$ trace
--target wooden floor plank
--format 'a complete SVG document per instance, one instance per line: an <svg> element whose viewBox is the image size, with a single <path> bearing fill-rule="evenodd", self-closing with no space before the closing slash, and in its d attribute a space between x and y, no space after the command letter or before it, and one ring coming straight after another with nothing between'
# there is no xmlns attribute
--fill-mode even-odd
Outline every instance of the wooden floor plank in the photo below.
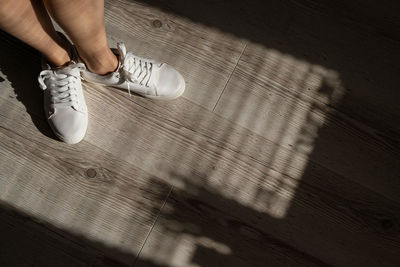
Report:
<svg viewBox="0 0 400 267"><path fill-rule="evenodd" d="M329 11L323 9L319 13L297 7L298 11L292 18L293 22L280 25L284 31L269 35L268 45L250 43L243 54L215 110L216 113L286 148L291 148L306 155L310 155L310 159L391 199L399 201L400 182L398 178L400 150L400 107L397 100L399 93L397 89L399 67L392 63L400 60L397 44L355 24L333 18L324 13ZM318 153L313 153L313 148L318 145ZM319 21L319 25L314 25L309 21ZM304 19L306 15L311 16L311 20ZM325 29L330 29L329 34L324 33ZM330 126L324 128L325 123ZM292 54L285 53L289 50Z"/></svg>
<svg viewBox="0 0 400 267"><path fill-rule="evenodd" d="M99 266L103 267L110 266L131 266L131 264L124 264L119 258L127 258L127 255L117 250L110 247L105 247L100 243L90 242L81 237L62 230L41 221L37 221L37 218L33 218L26 214L21 214L21 211L10 207L6 204L2 202L0 212L0 266L7 266L19 267L30 266L63 266L67 267L76 266Z"/></svg>
<svg viewBox="0 0 400 267"><path fill-rule="evenodd" d="M210 192L206 193L206 189L199 188L194 196L182 191L173 193L166 204L164 212L158 220L156 225L145 245L140 255L140 259L151 259L157 264L165 264L169 266L261 266L327 266L323 262L298 250L290 245L271 236L252 224L252 220L262 217L262 212L245 220L243 210L251 210L229 199L223 199L216 194ZM136 262L135 267L143 267L148 265L142 262ZM232 214L233 209L237 210ZM228 213L224 210L228 208Z"/></svg>
<svg viewBox="0 0 400 267"><path fill-rule="evenodd" d="M284 218L274 218L267 214L243 205L231 198L226 198L209 185L199 186L193 177L180 177L185 185L184 189L174 189L140 255L140 259L149 259L172 266L184 265L215 266L228 262L230 266L295 266L329 265L338 266L396 266L399 260L400 245L399 238L399 206L376 194L344 179L318 166L312 166L305 174L293 200L291 207ZM263 201L266 206L274 200L271 192L263 192L258 194L254 201ZM246 188L246 181L242 180L242 186ZM146 266L139 263L137 266Z"/></svg>
<svg viewBox="0 0 400 267"><path fill-rule="evenodd" d="M308 159L303 153L280 146L248 130L230 122L185 99L168 102L155 102L136 97L130 97L124 92L118 92L105 88L90 86L87 91L89 101L99 106L101 101L109 110L95 112L95 122L88 134L88 140L97 144L103 149L135 165L183 191L189 192L193 191L194 199L201 193L203 188L225 199L239 203L243 208L244 215L238 214L235 208L230 211L229 215L237 214L239 220L251 225L246 212L260 214L260 226L267 235L293 246L301 252L318 258L328 263L344 264L349 259L357 263L364 263L366 251L375 251L370 261L376 263L381 261L391 263L396 261L395 255L399 254L398 233L398 204L379 194ZM217 209L228 210L226 206L221 207L219 203L206 196L200 200ZM388 232L379 230L386 221L396 226ZM166 235L167 242L176 238ZM121 130L117 136L113 130L117 128ZM159 251L155 250L149 253L154 256ZM179 222L180 218L178 214L175 221ZM212 230L206 228L205 233ZM313 241L308 238L314 236ZM172 263L164 258L167 263Z"/></svg>
<svg viewBox="0 0 400 267"><path fill-rule="evenodd" d="M109 266L109 261L118 264L131 264L144 242L169 191L170 186L160 182L149 174L84 141L74 146L67 145L46 136L36 129L22 103L8 97L6 91L9 87L1 86L0 143L0 186L1 210L10 208L16 212L2 212L2 222L8 224L9 231L21 233L15 237L23 239L24 249L36 242L39 250L31 250L26 261L19 260L12 247L5 246L6 235L2 235L2 259L22 267L26 263L38 264L46 261L46 254L39 253L46 247L53 247L57 255L61 253L60 258L51 258L51 263L67 264L64 259L72 260L79 266L89 264ZM49 127L42 115L41 101L34 97L31 101L36 101L36 107L30 114L38 127L51 136ZM36 241L40 232L47 237L42 240ZM27 218L21 225L18 213ZM37 226L28 221L38 221ZM39 233L29 233L32 230ZM35 95L40 96L38 90Z"/></svg>
<svg viewBox="0 0 400 267"><path fill-rule="evenodd" d="M124 41L129 49L141 56L148 57L169 63L182 73L186 81L186 90L183 96L204 107L210 110L214 107L245 45L245 41L233 36L188 20L168 13L147 5L141 4L136 1L118 0L118 1L105 1L105 16L108 36L110 44L114 46L117 42Z"/></svg>
<svg viewBox="0 0 400 267"><path fill-rule="evenodd" d="M332 23L332 16L315 1L272 1L267 3L268 9L257 9L259 1L237 5L238 1L207 1L203 3L167 1L162 10L132 0L106 1L106 21L110 44L122 40L138 54L167 61L182 71L187 81L187 91L183 98L168 102L148 100L113 89L85 84L84 88L89 110L90 124L84 142L70 147L54 140L42 114L41 96L35 83L41 60L32 50L9 38L1 45L0 116L0 165L1 228L6 237L15 235L26 248L38 242L38 247L52 249L52 261L74 266L89 264L99 266L127 265L132 263L140 250L137 266L251 266L280 265L397 266L400 253L400 216L398 147L399 119L395 79L388 77L396 74L396 41L368 29L358 32L360 26L351 15ZM27 261L6 257L0 248L0 264L46 264L45 254L35 247ZM245 24L237 25L241 18L222 17L224 8L247 16ZM188 19L172 14L178 6L191 11L198 19ZM214 5L220 8L205 15L200 14ZM9 256L17 255L19 249L11 245ZM368 50L385 50L381 58ZM230 80L214 112L212 111L225 87ZM208 24L199 19L212 19Z"/></svg>

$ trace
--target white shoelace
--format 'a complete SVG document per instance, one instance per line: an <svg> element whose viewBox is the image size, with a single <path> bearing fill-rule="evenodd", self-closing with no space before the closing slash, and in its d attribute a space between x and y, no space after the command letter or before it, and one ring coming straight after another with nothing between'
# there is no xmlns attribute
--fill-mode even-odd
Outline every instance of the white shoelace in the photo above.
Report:
<svg viewBox="0 0 400 267"><path fill-rule="evenodd" d="M154 63L150 60L138 57L134 55L130 52L127 53L124 43L118 43L117 47L119 52L121 63L121 70L120 72L123 79L128 81L128 89L129 95L131 95L130 90L130 82L146 87L150 87L150 80L152 76L153 66Z"/></svg>
<svg viewBox="0 0 400 267"><path fill-rule="evenodd" d="M81 71L85 70L85 65L82 63L73 63L64 68L60 70L43 70L40 74L38 79L40 87L45 91L49 86L51 98L52 105L53 103L55 107L67 107L72 106L78 103L78 94L76 84L81 78L80 73ZM45 81L48 80L47 85L46 85Z"/></svg>

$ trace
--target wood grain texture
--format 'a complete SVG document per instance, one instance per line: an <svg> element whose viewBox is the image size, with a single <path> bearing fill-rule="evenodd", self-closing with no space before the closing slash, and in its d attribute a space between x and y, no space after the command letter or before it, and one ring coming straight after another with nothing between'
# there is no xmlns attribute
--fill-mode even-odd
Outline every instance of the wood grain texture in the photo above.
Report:
<svg viewBox="0 0 400 267"><path fill-rule="evenodd" d="M105 88L96 87L86 92L91 104L101 100L112 112L99 110L94 116L96 123L88 134L89 140L94 140L102 148L134 165L139 164L145 171L186 192L193 192L193 197L217 209L226 211L227 216L236 216L237 221L253 225L249 218L254 218L255 223L265 235L291 245L301 252L319 259L328 264L344 265L348 262L359 264L369 262L372 266L381 262L392 264L396 262L399 251L398 235L399 209L398 204L358 183L310 160L300 151L283 147L251 131L226 120L183 98L170 102L153 102L137 97L130 97L124 92L116 92ZM152 239L153 231L148 242L152 245L146 253L146 245L141 259L153 259L153 255L160 255L158 262L174 266L179 265L180 249L186 250L185 241L172 258L168 245L177 237L164 233L163 238L159 235ZM181 216L186 216L179 203L171 220L180 224ZM247 252L253 250L249 244L246 249L238 248L231 255L247 258ZM203 190L213 193L223 199L218 201L206 194L202 198ZM209 228L202 229L205 236L210 235L214 228L212 223ZM220 239L221 243L229 247L231 241ZM116 138L113 131L117 128L121 130ZM375 251L369 257L365 255L365 251ZM167 253L161 254L163 246L167 247ZM198 224L194 221L189 223L195 228ZM249 266L258 262L248 261ZM388 229L381 225L391 224ZM206 218L212 215L200 214ZM121 147L130 147L129 151ZM226 202L238 205L226 205ZM113 119L117 113L118 120Z"/></svg>
<svg viewBox="0 0 400 267"><path fill-rule="evenodd" d="M397 178L399 173L398 167L400 151L396 135L389 135L372 124L355 119L359 113L354 114L343 107L342 99L347 97L344 85L340 84L340 77L338 72L305 62L266 48L258 46L249 45L242 57L228 85L215 110L216 113L284 147L295 150L305 155L310 155L310 160L318 163L387 197L399 202L400 182ZM392 112L382 113L381 121L389 121L391 116L397 116L393 106ZM315 146L319 146L318 154L313 152ZM364 105L360 99L355 105Z"/></svg>
<svg viewBox="0 0 400 267"><path fill-rule="evenodd" d="M382 36L368 27L362 27L347 18L340 17L347 11L333 15L329 3L310 1L302 3L295 1L274 16L287 15L285 10L290 10L290 20L275 23L274 27L281 30L253 27L253 34L265 32L269 37L265 44L249 44L243 54L215 110L216 113L253 131L280 145L310 154L310 159L330 169L394 200L399 201L400 182L398 184L400 149L400 110L398 85L400 81L398 77L399 68L396 62L400 61L400 55L397 42ZM315 146L319 148L317 153L312 153ZM332 5L339 9L336 3Z"/></svg>
<svg viewBox="0 0 400 267"><path fill-rule="evenodd" d="M242 51L243 51L245 41L216 29L211 29L191 21L134 1L124 0L105 2L105 16L109 41L112 46L121 41L125 42L129 50L141 56L152 58L169 63L180 71L186 80L186 90L183 96L210 110L214 107Z"/></svg>
<svg viewBox="0 0 400 267"><path fill-rule="evenodd" d="M257 213L244 219L243 215L250 215L241 212L249 209L234 201L222 198L217 194L207 192L205 188L198 188L199 192L195 195L182 192L176 192L171 195L164 209L164 213L159 219L141 254L141 258L151 258L154 262L171 266L308 266L327 266L327 264L300 251L288 244L267 234L261 229L253 224L253 220L263 218L263 213ZM138 261L134 266L142 267L147 265ZM265 225L262 229L266 229L271 225Z"/></svg>
<svg viewBox="0 0 400 267"><path fill-rule="evenodd" d="M42 98L40 90L36 85L36 73L26 75L22 79L15 74L22 72L31 73L29 68L35 69L38 59L32 50L9 38L3 45L1 72L4 79L0 86L0 103L1 108L0 121L0 193L2 214L3 232L1 240L1 261L14 266L44 266L41 264L62 264L72 266L86 266L90 264L97 266L128 265L132 263L144 242L169 191L170 186L159 182L154 177L119 158L115 158L105 151L85 141L75 146L69 146L55 140L43 115ZM21 241L21 246L7 246L7 238L15 234L15 242ZM10 63L14 60L21 60L29 57L32 61L19 66ZM41 252L47 248L54 248L54 254L51 259ZM16 253L18 247L29 257L20 259ZM34 249L28 250L32 244L38 245Z"/></svg>
<svg viewBox="0 0 400 267"><path fill-rule="evenodd" d="M0 96L0 233L0 263L23 265L112 266L127 265L160 267L165 266L397 266L400 260L399 144L399 113L397 102L396 79L391 78L399 67L392 62L397 60L395 31L377 32L383 26L368 24L361 15L365 10L352 13L351 8L334 6L337 16L328 10L329 4L312 1L208 1L201 2L149 0L145 4L135 1L106 1L106 21L110 44L122 40L137 54L167 61L182 71L187 81L187 91L182 98L172 101L152 101L110 88L84 84L90 121L86 139L75 147L56 142L42 114L41 96L35 82L41 58L31 49L2 34ZM14 236L22 245L6 247L7 239ZM45 249L50 249L52 257L46 258ZM26 260L17 255L30 255ZM33 243L38 246L28 252Z"/></svg>
<svg viewBox="0 0 400 267"><path fill-rule="evenodd" d="M191 264L203 266L218 266L222 262L228 262L233 266L263 266L270 264L276 266L293 266L294 262L298 265L322 265L345 266L349 264L356 266L396 266L399 260L400 245L399 240L399 205L367 189L316 164L310 163L291 201L290 207L282 218L271 217L271 212L262 212L240 200L222 195L223 190L215 188L207 182L200 183L195 173L191 176L180 177L182 186L175 188L141 253L141 259L153 259L157 262L167 263L171 266ZM276 191L260 190L253 196L252 203L261 203L272 208L278 202L284 202ZM251 183L242 176L240 187L244 190L251 189ZM227 188L234 178L220 176ZM265 176L262 180L266 183L273 178ZM287 181L283 180L280 189L285 187ZM240 188L235 192L241 196Z"/></svg>
<svg viewBox="0 0 400 267"><path fill-rule="evenodd" d="M191 197L174 194L152 233L142 253L142 258L151 257L156 251L161 252L156 259L174 266L188 262L202 266L217 266L222 262L231 260L239 266L255 266L269 261L258 259L257 248L251 248L240 234L234 235L233 227L240 233L239 225L260 220L259 230L267 240L270 235L327 263L340 266L398 266L399 247L397 231L399 194L399 119L398 90L396 90L399 55L397 42L376 30L383 30L382 24L372 24L359 14L365 12L350 11L353 4L320 2L272 1L261 9L252 8L257 1L244 4L239 13L250 15L245 17L236 16L242 22L255 27L235 28L235 16L229 13L240 5L230 2L226 5L227 13L221 8L205 17L180 1L151 1L145 1L202 22L217 25L255 40L258 44L248 44L214 112L264 137L276 146L268 146L266 140L260 147L249 145L250 135L237 132L225 124L214 121L215 132L206 136L223 136L231 141L232 151L248 152L249 157L269 166L281 162L274 170L285 173L289 165L295 172L288 170L289 177L300 181L289 189L283 178L276 188L294 192L290 207L280 220L273 220L264 214L252 214L258 201L267 206L274 202L272 187L264 193L252 194L250 168L236 180L234 175L213 175L215 171L210 170L205 183L198 183L197 171L181 178L191 185L175 183L186 192L193 190ZM240 208L246 196L241 190L246 191L252 196L252 209ZM228 191L232 182L240 188L235 191L237 198L220 192ZM232 225L223 221L227 213L237 219ZM227 236L220 238L221 231L214 229L219 226L226 227ZM266 171L269 175L260 180L273 182L272 171ZM281 258L274 264L279 265L291 264ZM211 1L210 6L222 6L223 2ZM395 34L398 20L388 32ZM212 16L219 13L228 15L228 18ZM199 132L201 127L191 125L191 129ZM194 122L205 120L199 114ZM380 14L371 10L375 18L380 18ZM240 199L239 204L231 204L234 199ZM313 207L303 207L304 203L310 203ZM208 244L210 250L204 249L204 242ZM296 160L300 155L308 160ZM285 201L278 197L278 204ZM387 244L374 246L382 241ZM220 185L216 190L214 184Z"/></svg>
<svg viewBox="0 0 400 267"><path fill-rule="evenodd" d="M125 264L118 257L127 258L127 256L110 247L105 247L100 243L84 241L82 237L78 235L74 236L70 233L55 228L52 225L26 215L22 215L20 210L15 209L2 202L0 213L0 232L1 236L0 241L0 265L17 267L22 266L63 266L67 267L76 266L99 266L103 267L110 266L130 266L130 264Z"/></svg>
<svg viewBox="0 0 400 267"><path fill-rule="evenodd" d="M8 109L11 114L19 113L24 116L13 116L20 126L26 129L22 132L11 131L10 126L13 122L9 116L2 117L1 128L1 155L2 161L0 165L1 173L1 200L19 210L38 220L78 237L82 236L92 243L98 255L127 264L131 263L140 249L148 233L169 190L169 187L154 180L151 176L119 159L115 159L106 152L84 142L76 146L65 146L57 141L50 140L33 131L26 119L26 114L19 109L9 105ZM115 253L112 247L116 247L121 253ZM96 243L103 244L104 247L97 248ZM7 107L3 100L2 107Z"/></svg>

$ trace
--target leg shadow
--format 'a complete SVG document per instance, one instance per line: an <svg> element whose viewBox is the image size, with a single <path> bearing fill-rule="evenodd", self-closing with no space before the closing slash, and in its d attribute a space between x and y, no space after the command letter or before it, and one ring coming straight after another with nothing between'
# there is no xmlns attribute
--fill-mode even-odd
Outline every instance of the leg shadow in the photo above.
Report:
<svg viewBox="0 0 400 267"><path fill-rule="evenodd" d="M43 95L38 85L37 76L41 70L40 65L41 56L37 51L10 35L0 30L0 70L3 75L2 79L0 79L0 83L4 83L7 79L13 88L15 95L10 94L9 98L15 98L23 104L31 118L32 122L39 131L46 136L51 138L56 139L49 126L47 123L42 122L46 120L43 111ZM3 91L5 86L1 86Z"/></svg>

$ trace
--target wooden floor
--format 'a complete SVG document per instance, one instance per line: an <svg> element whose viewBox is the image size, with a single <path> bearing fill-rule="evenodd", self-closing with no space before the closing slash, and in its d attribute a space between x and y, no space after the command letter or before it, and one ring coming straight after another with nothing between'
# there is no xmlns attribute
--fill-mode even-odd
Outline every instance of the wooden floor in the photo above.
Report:
<svg viewBox="0 0 400 267"><path fill-rule="evenodd" d="M183 97L173 101L152 101L118 90L85 84L84 88L89 110L89 127L84 142L72 146L56 141L42 113L42 94L35 81L40 68L40 54L3 32L0 39L0 266L326 266L400 266L400 22L396 2L332 1L261 1L107 0L105 6L106 26L111 46L122 40L137 54L165 61L176 67L186 79L186 91Z"/></svg>

